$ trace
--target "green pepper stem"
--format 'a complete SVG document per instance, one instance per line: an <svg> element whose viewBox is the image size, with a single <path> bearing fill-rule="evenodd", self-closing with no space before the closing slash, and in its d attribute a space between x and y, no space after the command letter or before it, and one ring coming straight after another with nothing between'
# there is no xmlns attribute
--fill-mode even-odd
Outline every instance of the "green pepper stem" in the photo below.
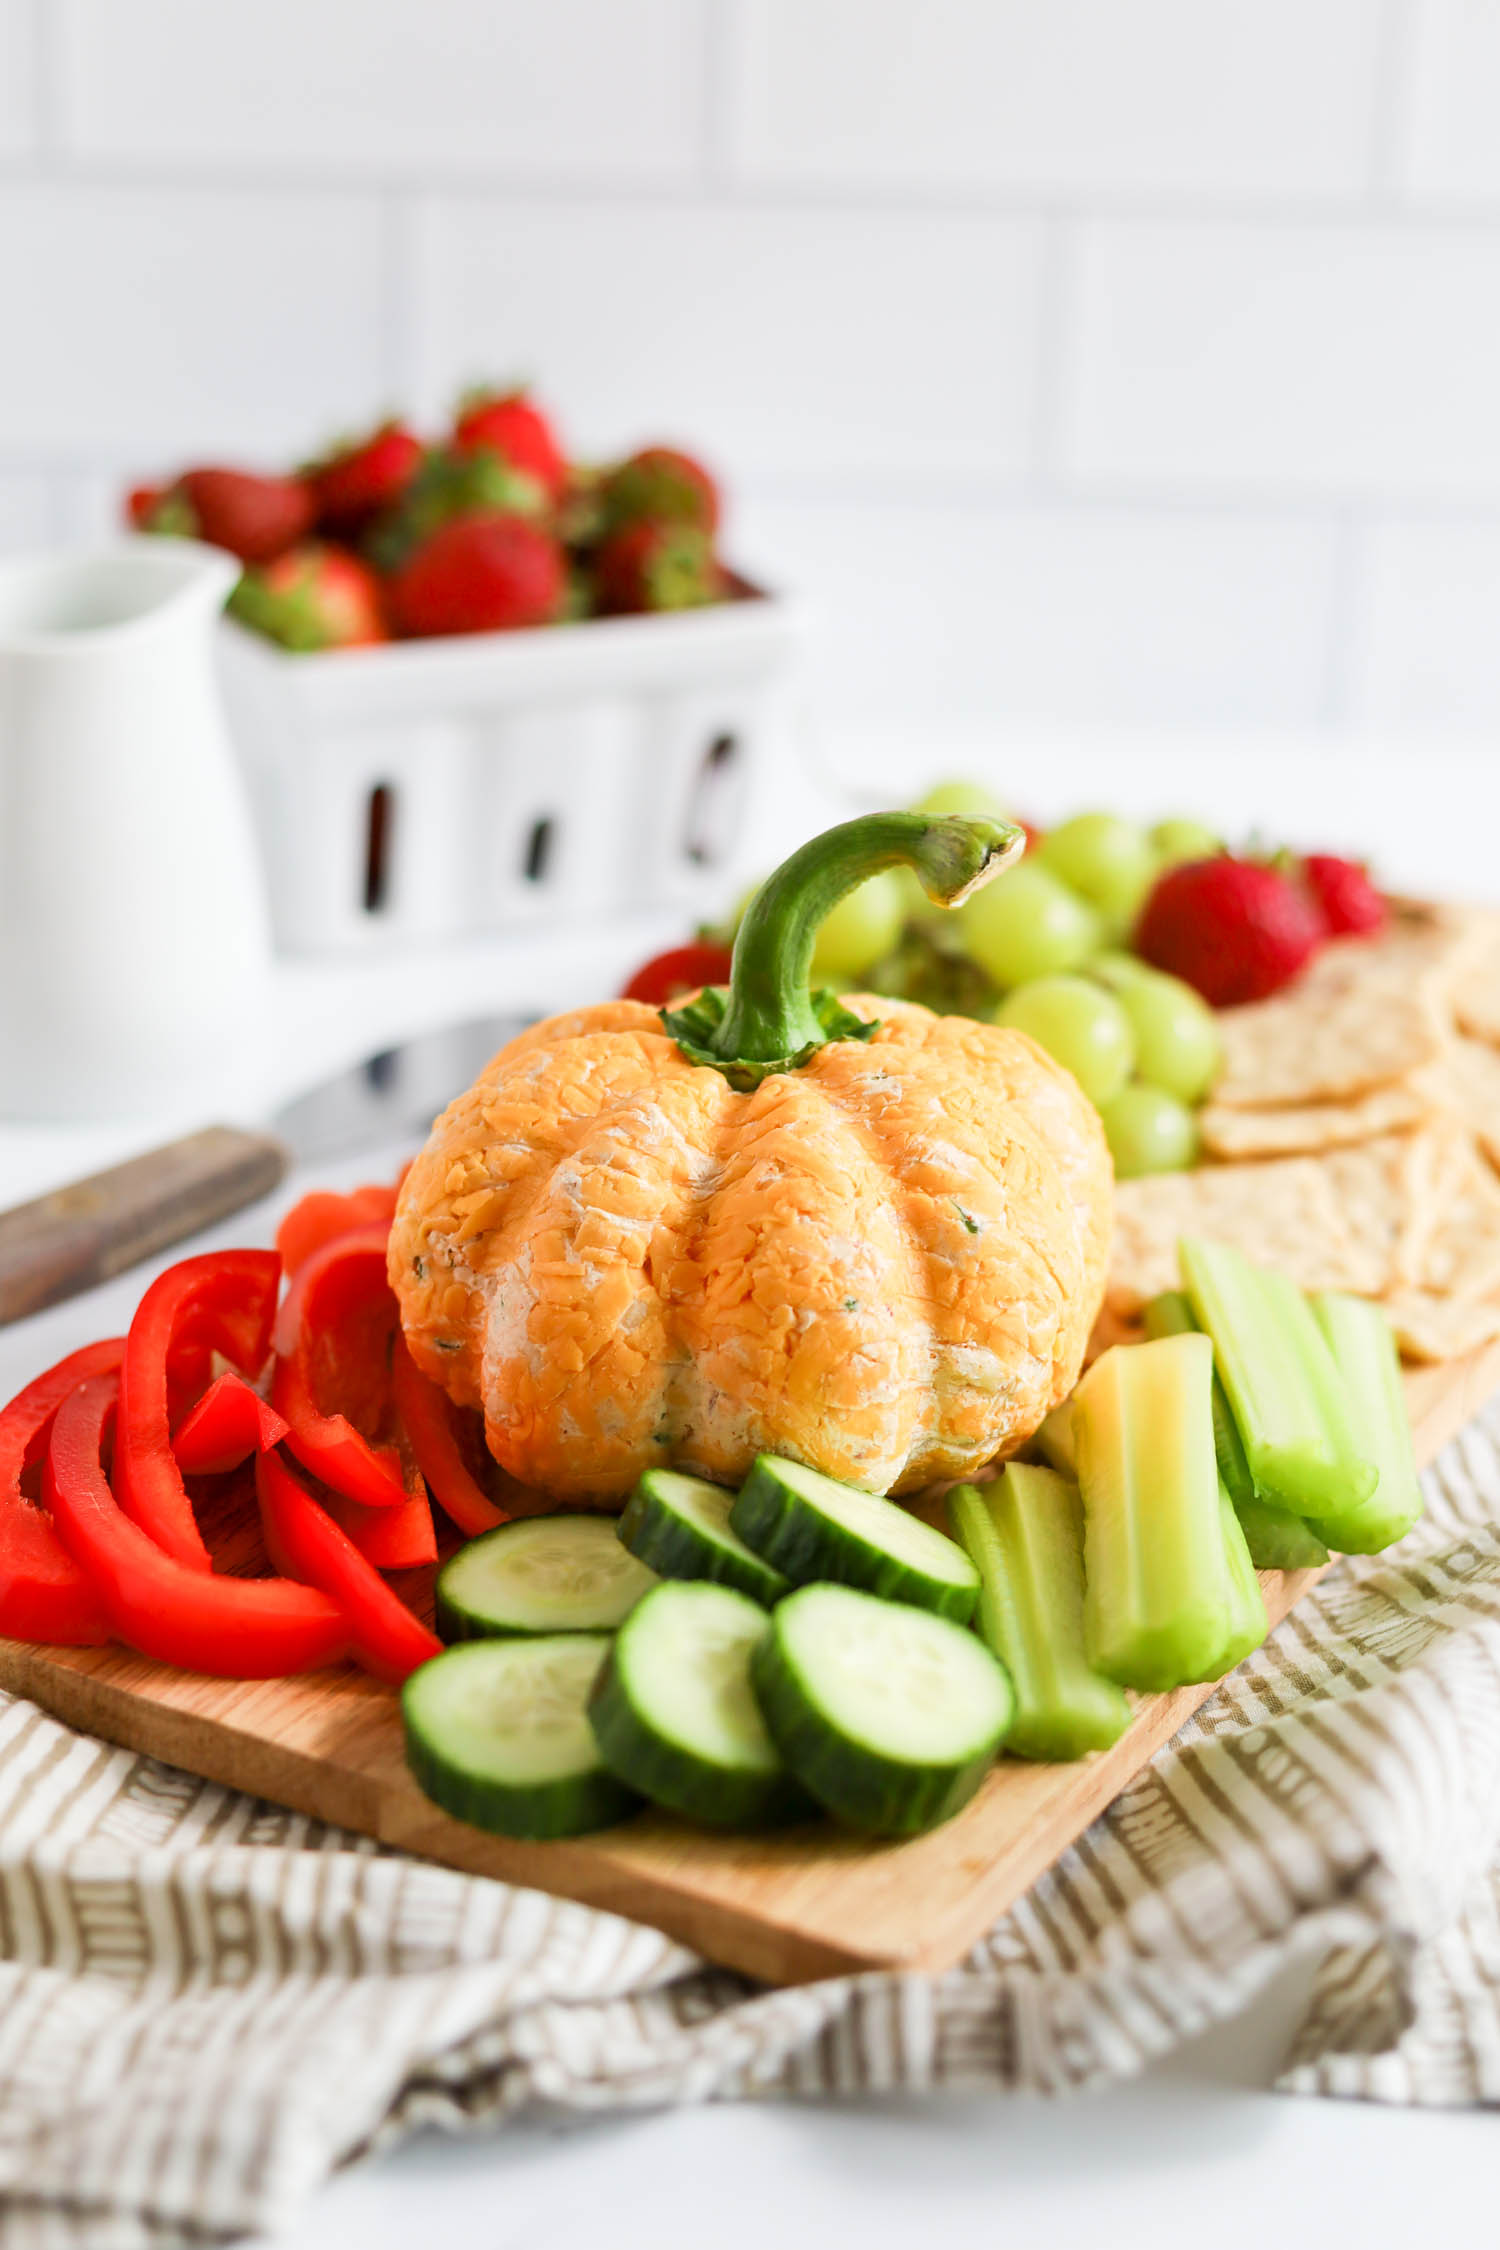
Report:
<svg viewBox="0 0 1500 2250"><path fill-rule="evenodd" d="M838 902L866 878L887 867L910 866L934 903L953 908L1021 855L1025 839L1020 827L994 818L931 817L912 812L883 812L845 822L809 840L768 878L747 909L734 946L730 985L722 1019L701 1043L702 1057L725 1065L791 1067L830 1038L826 1008L821 1013L808 986L818 927Z"/></svg>

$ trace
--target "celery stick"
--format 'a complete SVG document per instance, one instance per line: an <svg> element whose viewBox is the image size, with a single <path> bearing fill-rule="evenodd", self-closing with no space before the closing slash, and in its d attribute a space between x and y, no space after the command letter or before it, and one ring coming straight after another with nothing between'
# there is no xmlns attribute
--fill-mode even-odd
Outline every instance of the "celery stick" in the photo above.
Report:
<svg viewBox="0 0 1500 2250"><path fill-rule="evenodd" d="M1130 1722L1130 1709L1122 1690L1090 1666L1084 1647L1083 1507L1076 1486L1049 1468L1012 1462L987 1487L959 1486L948 1495L951 1528L981 1575L978 1631L1012 1678L1017 1710L1004 1744L1006 1752L1037 1760L1071 1760L1114 1743Z"/></svg>
<svg viewBox="0 0 1500 2250"><path fill-rule="evenodd" d="M1229 1246L1185 1239L1179 1243L1180 1264L1194 1316L1213 1340L1214 1357L1259 1497L1313 1519L1343 1513L1370 1498L1379 1477L1375 1463L1363 1456L1355 1436L1349 1399L1322 1331L1301 1292L1282 1273L1256 1267Z"/></svg>
<svg viewBox="0 0 1500 2250"><path fill-rule="evenodd" d="M1070 1480L1076 1480L1076 1458L1072 1430L1072 1400L1070 1396L1049 1414L1034 1434L1034 1442L1051 1468Z"/></svg>
<svg viewBox="0 0 1500 2250"><path fill-rule="evenodd" d="M1211 1420L1212 1345L1204 1335L1186 1334L1106 1351L1077 1386L1073 1420L1085 1521L1085 1641L1091 1663L1124 1686L1157 1691L1200 1679L1231 1639L1232 1605Z"/></svg>
<svg viewBox="0 0 1500 2250"><path fill-rule="evenodd" d="M1286 1509L1277 1507L1253 1495L1233 1502L1254 1568L1288 1571L1319 1567L1328 1561L1329 1550L1314 1524Z"/></svg>
<svg viewBox="0 0 1500 2250"><path fill-rule="evenodd" d="M1242 1443L1217 1373L1214 1377L1212 1407L1216 1456L1219 1472L1232 1500L1238 1505L1241 1499L1254 1498L1255 1488ZM1148 1339L1198 1331L1201 1326L1184 1291L1164 1292L1145 1306L1143 1318Z"/></svg>
<svg viewBox="0 0 1500 2250"><path fill-rule="evenodd" d="M1259 1497L1229 1403L1216 1371L1213 1384L1212 1407L1216 1456L1220 1475L1239 1518L1254 1567L1286 1570L1315 1567L1328 1560L1328 1549L1304 1519ZM1185 1292L1164 1292L1144 1307L1144 1324L1149 1338L1194 1331L1199 1327Z"/></svg>
<svg viewBox="0 0 1500 2250"><path fill-rule="evenodd" d="M1263 1596L1242 1525L1229 1494L1221 1480L1219 1494L1230 1591L1231 1623L1228 1637L1203 1678L1221 1679L1265 1640L1270 1626Z"/></svg>
<svg viewBox="0 0 1500 2250"><path fill-rule="evenodd" d="M1319 1519L1317 1528L1333 1547L1344 1553L1374 1553L1402 1537L1420 1517L1423 1508L1397 1351L1388 1320L1379 1305L1331 1291L1313 1298L1313 1310L1352 1401L1363 1447L1374 1456L1379 1477L1374 1491L1362 1505Z"/></svg>

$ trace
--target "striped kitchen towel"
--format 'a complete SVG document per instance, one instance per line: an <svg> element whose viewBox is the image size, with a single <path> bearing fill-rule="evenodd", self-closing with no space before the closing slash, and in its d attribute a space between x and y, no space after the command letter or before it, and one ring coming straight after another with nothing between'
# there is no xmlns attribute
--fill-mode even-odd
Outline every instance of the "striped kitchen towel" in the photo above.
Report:
<svg viewBox="0 0 1500 2250"><path fill-rule="evenodd" d="M422 2125L484 2130L536 2109L580 2111L782 2094L1018 2087L1060 2093L1126 2074L1238 2007L1295 1953L1311 1963L1311 1999L1279 2083L1291 2091L1440 2105L1500 2101L1500 1401L1429 1472L1427 1519L1393 1556L1342 1564L959 1969L936 1979L871 1975L773 1992L712 1968L656 1933L567 1903L432 1867L74 1735L23 1701L0 1704L0 2200L7 2243L109 2246L193 2244L271 2228L351 2155Z"/></svg>

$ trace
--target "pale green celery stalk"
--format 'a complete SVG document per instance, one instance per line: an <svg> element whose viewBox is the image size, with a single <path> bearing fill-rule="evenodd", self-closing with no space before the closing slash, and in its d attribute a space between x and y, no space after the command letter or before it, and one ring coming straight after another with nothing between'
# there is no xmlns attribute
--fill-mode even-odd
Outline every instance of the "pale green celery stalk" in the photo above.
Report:
<svg viewBox="0 0 1500 2250"><path fill-rule="evenodd" d="M1122 1690L1092 1667L1085 1651L1083 1517L1078 1488L1049 1468L1012 1462L986 1487L958 1486L947 1496L951 1528L980 1573L981 1591L977 1623L981 1636L1011 1676L1017 1711L1003 1749L1031 1760L1066 1761L1109 1746L1126 1730L1132 1713Z"/></svg>
<svg viewBox="0 0 1500 2250"><path fill-rule="evenodd" d="M1327 1292L1313 1298L1313 1311L1350 1397L1363 1448L1374 1456L1379 1478L1372 1494L1360 1505L1319 1519L1317 1527L1332 1547L1346 1553L1374 1553L1399 1539L1417 1522L1423 1509L1397 1349L1386 1315L1380 1306L1342 1293Z"/></svg>
<svg viewBox="0 0 1500 2250"><path fill-rule="evenodd" d="M1216 1455L1221 1479L1237 1513L1254 1567L1288 1570L1316 1567L1328 1560L1328 1549L1305 1519L1262 1498L1257 1491L1229 1403L1217 1372L1213 1382L1212 1409ZM1189 1297L1182 1291L1167 1291L1150 1301L1144 1309L1143 1320L1148 1339L1198 1330Z"/></svg>
<svg viewBox="0 0 1500 2250"><path fill-rule="evenodd" d="M1074 1393L1073 1424L1085 1521L1085 1646L1092 1665L1123 1686L1159 1691L1202 1679L1231 1637L1232 1608L1211 1417L1212 1345L1203 1334L1184 1334L1104 1352Z"/></svg>
<svg viewBox="0 0 1500 2250"><path fill-rule="evenodd" d="M1221 1516L1230 1591L1231 1623L1227 1640L1204 1675L1204 1679L1220 1679L1263 1643L1269 1630L1268 1615L1244 1529L1228 1491L1221 1481L1219 1491Z"/></svg>
<svg viewBox="0 0 1500 2250"><path fill-rule="evenodd" d="M1034 1434L1033 1442L1052 1469L1071 1480L1076 1480L1076 1458L1072 1429L1072 1397L1059 1404L1045 1419Z"/></svg>
<svg viewBox="0 0 1500 2250"><path fill-rule="evenodd" d="M1195 1319L1212 1339L1214 1357L1259 1497L1315 1520L1346 1512L1369 1498L1379 1478L1375 1463L1364 1456L1354 1430L1347 1393L1323 1333L1303 1295L1284 1274L1256 1267L1230 1246L1185 1239L1178 1244L1182 1274Z"/></svg>

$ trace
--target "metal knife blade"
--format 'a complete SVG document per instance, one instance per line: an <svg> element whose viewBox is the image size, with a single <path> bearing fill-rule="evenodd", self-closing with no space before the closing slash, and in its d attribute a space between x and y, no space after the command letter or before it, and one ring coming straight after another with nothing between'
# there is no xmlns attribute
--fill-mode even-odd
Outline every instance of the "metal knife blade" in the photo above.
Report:
<svg viewBox="0 0 1500 2250"><path fill-rule="evenodd" d="M293 1164L316 1163L425 1134L434 1117L532 1017L494 1014L418 1036L340 1072L287 1103L271 1117L269 1132L214 1125L0 1213L0 1326L24 1317L97 1285L272 1192Z"/></svg>
<svg viewBox="0 0 1500 2250"><path fill-rule="evenodd" d="M437 1113L472 1080L497 1051L536 1018L513 1014L485 1016L418 1036L374 1054L289 1101L270 1117L270 1130L298 1164L327 1161L387 1142L425 1134Z"/></svg>

